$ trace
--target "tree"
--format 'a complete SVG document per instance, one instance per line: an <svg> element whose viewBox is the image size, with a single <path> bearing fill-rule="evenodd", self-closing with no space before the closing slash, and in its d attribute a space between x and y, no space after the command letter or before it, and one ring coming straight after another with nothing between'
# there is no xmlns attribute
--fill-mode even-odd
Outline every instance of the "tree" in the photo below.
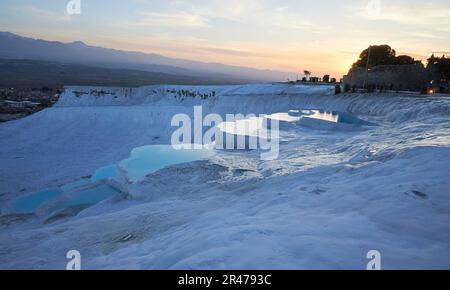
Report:
<svg viewBox="0 0 450 290"><path fill-rule="evenodd" d="M427 60L427 68L429 68L435 65L439 59L440 58L435 57L434 52L431 57Z"/></svg>
<svg viewBox="0 0 450 290"><path fill-rule="evenodd" d="M409 64L415 64L420 62L411 57L407 55L400 55L395 58L395 63L400 65Z"/></svg>
<svg viewBox="0 0 450 290"><path fill-rule="evenodd" d="M358 61L353 64L353 68L362 67L366 67L367 63L369 66L369 68L379 65L386 65L393 64L395 61L396 52L390 46L386 45L380 45L378 46L371 46L363 51L360 55ZM370 52L370 60L369 57L369 50ZM368 61L369 58L369 63Z"/></svg>
<svg viewBox="0 0 450 290"><path fill-rule="evenodd" d="M330 75L324 75L322 81L326 83L330 82Z"/></svg>
<svg viewBox="0 0 450 290"><path fill-rule="evenodd" d="M443 81L448 82L450 81L450 58L447 58L444 56L437 61L436 67L437 65L437 70L439 73Z"/></svg>
<svg viewBox="0 0 450 290"><path fill-rule="evenodd" d="M309 78L309 76L313 73L311 71L305 70L304 69L304 74L307 79Z"/></svg>
<svg viewBox="0 0 450 290"><path fill-rule="evenodd" d="M439 57L435 57L433 53L432 55L428 60L427 68L433 71L438 73L440 78L440 81L445 82L450 82L450 58L447 58L444 54L440 59Z"/></svg>
<svg viewBox="0 0 450 290"><path fill-rule="evenodd" d="M417 64L422 65L421 61L415 59L409 56L405 55L396 56L396 51L388 45L380 45L378 46L371 46L363 51L360 55L358 60L353 64L351 69L360 68L365 68L368 64L369 69L376 66L381 65L402 65ZM370 58L368 57L370 53Z"/></svg>

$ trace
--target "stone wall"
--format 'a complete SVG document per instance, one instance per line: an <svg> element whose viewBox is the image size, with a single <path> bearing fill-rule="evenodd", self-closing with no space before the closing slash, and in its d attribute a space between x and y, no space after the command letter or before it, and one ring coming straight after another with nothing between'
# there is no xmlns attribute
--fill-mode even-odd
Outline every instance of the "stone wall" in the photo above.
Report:
<svg viewBox="0 0 450 290"><path fill-rule="evenodd" d="M374 85L380 88L381 86L385 89L398 90L404 90L419 91L423 88L429 85L430 81L434 78L432 73L421 65L414 64L412 65L389 65L377 66L372 68L367 74L365 68L359 68L351 70L347 76L344 76L343 81L344 85L348 84L349 86L363 87L365 78L367 77L366 86Z"/></svg>

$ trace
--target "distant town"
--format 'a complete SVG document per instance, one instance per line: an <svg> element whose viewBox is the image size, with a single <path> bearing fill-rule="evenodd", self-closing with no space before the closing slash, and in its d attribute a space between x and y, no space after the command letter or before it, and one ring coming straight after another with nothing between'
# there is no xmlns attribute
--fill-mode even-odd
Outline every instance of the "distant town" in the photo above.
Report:
<svg viewBox="0 0 450 290"><path fill-rule="evenodd" d="M56 103L63 88L53 88L43 87L41 88L31 88L27 89L21 88L0 88L0 122L9 121L24 117L51 106Z"/></svg>

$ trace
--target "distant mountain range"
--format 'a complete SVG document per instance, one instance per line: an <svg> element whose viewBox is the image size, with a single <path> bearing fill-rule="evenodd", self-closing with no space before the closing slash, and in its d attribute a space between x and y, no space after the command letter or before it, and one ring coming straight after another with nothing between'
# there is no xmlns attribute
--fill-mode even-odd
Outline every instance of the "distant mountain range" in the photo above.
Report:
<svg viewBox="0 0 450 290"><path fill-rule="evenodd" d="M218 63L209 63L187 60L170 58L156 54L148 53L124 51L99 47L90 46L78 41L70 43L65 43L24 37L8 32L0 32L0 59L32 60L54 62L69 64L112 69L121 69L142 71L181 76L195 77L200 79L205 78L209 80L214 79L218 82L255 82L278 81L285 81L292 73L269 70L264 70L235 66L226 65Z"/></svg>
<svg viewBox="0 0 450 290"><path fill-rule="evenodd" d="M0 87L9 87L21 89L39 89L44 87L55 88L60 88L71 85L94 86L135 87L147 85L169 84L188 85L210 85L233 84L239 84L244 82L234 79L230 79L201 76L178 75L137 70L112 68L96 67L77 64L71 64L55 62L35 60L0 59Z"/></svg>

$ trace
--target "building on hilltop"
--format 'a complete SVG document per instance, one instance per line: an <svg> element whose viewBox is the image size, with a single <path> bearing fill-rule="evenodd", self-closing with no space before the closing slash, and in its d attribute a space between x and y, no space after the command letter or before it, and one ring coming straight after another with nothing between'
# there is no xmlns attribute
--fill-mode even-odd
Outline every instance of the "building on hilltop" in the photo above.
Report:
<svg viewBox="0 0 450 290"><path fill-rule="evenodd" d="M424 87L428 87L434 76L432 72L424 67L420 64L408 64L406 65L381 65L373 67L372 69L366 70L366 68L355 68L351 70L348 75L344 76L343 80L343 84L352 87L361 88L366 87L374 87L379 89L403 91L421 91Z"/></svg>

